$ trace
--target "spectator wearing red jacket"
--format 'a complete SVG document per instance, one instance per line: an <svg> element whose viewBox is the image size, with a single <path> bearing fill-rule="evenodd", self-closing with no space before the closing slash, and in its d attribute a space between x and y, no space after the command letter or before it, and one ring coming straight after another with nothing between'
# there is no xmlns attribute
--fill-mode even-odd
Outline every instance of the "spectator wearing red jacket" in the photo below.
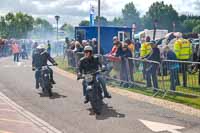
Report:
<svg viewBox="0 0 200 133"><path fill-rule="evenodd" d="M19 62L19 56L20 50L19 45L15 42L13 42L12 47L11 45L13 56L14 54L14 62Z"/></svg>

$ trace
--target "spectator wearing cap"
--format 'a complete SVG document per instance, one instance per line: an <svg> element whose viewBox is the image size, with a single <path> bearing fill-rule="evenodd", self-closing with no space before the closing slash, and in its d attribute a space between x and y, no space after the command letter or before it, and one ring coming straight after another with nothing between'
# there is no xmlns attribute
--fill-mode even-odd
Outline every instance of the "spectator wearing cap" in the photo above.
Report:
<svg viewBox="0 0 200 133"><path fill-rule="evenodd" d="M167 67L168 71L169 69L170 75L170 88L173 92L174 91L176 90L176 86L180 85L179 77L178 72L179 68L179 64L175 62L168 62ZM170 47L166 45L166 46L163 47L164 52L167 60L177 60L176 54L169 48Z"/></svg>
<svg viewBox="0 0 200 133"><path fill-rule="evenodd" d="M147 87L152 87L152 80L153 82L154 91L157 91L158 88L157 71L159 67L159 64L155 63L156 62L160 63L158 62L160 62L160 51L155 41L152 41L148 44L150 44L152 49L152 53L147 57L147 60L154 61L156 61L154 62L147 62L147 64L148 64L146 69L146 73Z"/></svg>
<svg viewBox="0 0 200 133"><path fill-rule="evenodd" d="M133 75L132 77L133 71L133 66L132 61L131 61L127 58L131 58L132 56L132 54L128 47L128 44L126 43L125 42L122 46L121 52L120 52L118 56L121 58L121 65L120 76L120 80L122 80L121 85L121 86L126 87L130 86L129 85L127 82L133 81ZM123 82L124 81L126 82Z"/></svg>

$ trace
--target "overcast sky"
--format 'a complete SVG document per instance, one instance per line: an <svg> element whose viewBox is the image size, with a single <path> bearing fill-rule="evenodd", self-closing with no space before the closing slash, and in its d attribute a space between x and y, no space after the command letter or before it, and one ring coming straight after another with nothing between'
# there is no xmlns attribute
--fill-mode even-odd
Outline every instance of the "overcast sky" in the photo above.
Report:
<svg viewBox="0 0 200 133"><path fill-rule="evenodd" d="M90 4L94 5L96 13L97 13L97 0L0 0L0 15L4 15L8 12L17 12L19 11L27 13L32 15L35 17L40 17L46 19L52 23L53 25L55 22L54 16L56 15L60 15L61 19L60 23L62 24L65 22L75 25L76 25L83 19L88 19L89 21L89 14ZM139 11L141 15L145 14L151 4L156 1L163 1L161 0L101 0L101 10L102 8L101 14L109 19L111 19L116 16L120 16L121 14L121 10L124 6L125 4L129 2L133 2ZM188 13L196 15L200 15L200 0L164 0L165 4L172 4L173 6L178 12L182 14L184 13L188 14Z"/></svg>

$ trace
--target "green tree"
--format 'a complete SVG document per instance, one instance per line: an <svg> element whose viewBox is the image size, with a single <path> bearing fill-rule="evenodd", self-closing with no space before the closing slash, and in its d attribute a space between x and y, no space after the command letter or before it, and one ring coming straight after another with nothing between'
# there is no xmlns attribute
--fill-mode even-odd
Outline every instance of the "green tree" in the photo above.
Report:
<svg viewBox="0 0 200 133"><path fill-rule="evenodd" d="M74 27L72 25L65 23L66 24L62 25L60 29L66 32L66 36L69 38L74 38Z"/></svg>
<svg viewBox="0 0 200 133"><path fill-rule="evenodd" d="M19 12L15 14L11 13L9 13L5 16L7 35L8 38L26 38L28 34L28 32L32 31L33 29L33 25L34 21L33 17L26 14L24 14L20 12Z"/></svg>
<svg viewBox="0 0 200 133"><path fill-rule="evenodd" d="M116 17L113 19L114 20L110 22L110 25L115 26L122 26L123 24L124 23L122 18L120 17Z"/></svg>
<svg viewBox="0 0 200 133"><path fill-rule="evenodd" d="M0 37L3 38L7 38L8 34L7 29L7 25L5 21L5 18L4 17L0 17Z"/></svg>
<svg viewBox="0 0 200 133"><path fill-rule="evenodd" d="M32 31L33 29L34 20L33 17L26 14L24 14L20 12L18 14L17 12L15 16L16 30L16 37L19 38L26 38L28 34L28 32Z"/></svg>
<svg viewBox="0 0 200 133"><path fill-rule="evenodd" d="M197 26L193 28L193 32L196 33L200 34L200 24L198 25Z"/></svg>
<svg viewBox="0 0 200 133"><path fill-rule="evenodd" d="M137 26L138 28L139 26L141 21L140 20L139 13L135 7L132 1L131 3L130 3L126 4L124 8L123 7L122 12L123 18L122 16L123 20L123 24L127 26L130 26L131 27L134 22ZM117 21L121 21L120 19Z"/></svg>
<svg viewBox="0 0 200 133"><path fill-rule="evenodd" d="M11 38L12 37L16 37L15 32L16 34L16 26L15 15L12 13L8 13L5 17L6 22L7 26L7 30L8 36L7 37Z"/></svg>
<svg viewBox="0 0 200 133"><path fill-rule="evenodd" d="M173 29L172 23L175 22L177 24L179 24L179 19L177 11L173 8L171 4L169 5L164 4L163 0L162 2L156 2L151 5L148 11L143 18L143 22L145 27L150 28L150 29L153 28L153 23L156 19L158 22L158 28L168 29L170 31L174 30Z"/></svg>
<svg viewBox="0 0 200 133"><path fill-rule="evenodd" d="M38 28L40 30L44 32L53 32L53 28L52 24L50 24L47 20L39 18L37 18L34 23L34 26Z"/></svg>
<svg viewBox="0 0 200 133"><path fill-rule="evenodd" d="M198 25L200 25L200 20L194 19L186 19L183 23L183 28L184 28L186 32L192 32L193 29Z"/></svg>
<svg viewBox="0 0 200 133"><path fill-rule="evenodd" d="M53 28L52 24L50 24L47 20L39 18L36 18L36 20L34 22L33 35L38 37L41 38L49 38L47 37L52 36L53 32Z"/></svg>
<svg viewBox="0 0 200 133"><path fill-rule="evenodd" d="M90 22L87 20L82 20L79 24L79 26L89 26Z"/></svg>
<svg viewBox="0 0 200 133"><path fill-rule="evenodd" d="M106 18L102 16L100 18L100 25L103 26L107 26L109 23L107 19L108 18ZM94 21L96 26L97 24L98 26L98 16L97 15Z"/></svg>

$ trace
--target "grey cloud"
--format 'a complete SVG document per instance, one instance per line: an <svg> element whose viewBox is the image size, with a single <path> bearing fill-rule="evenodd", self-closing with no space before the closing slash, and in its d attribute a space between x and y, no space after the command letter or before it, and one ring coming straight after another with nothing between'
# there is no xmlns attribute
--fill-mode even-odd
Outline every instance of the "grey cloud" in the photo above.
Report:
<svg viewBox="0 0 200 133"><path fill-rule="evenodd" d="M194 3L195 5L195 9L199 11L200 14L200 0L196 0Z"/></svg>

